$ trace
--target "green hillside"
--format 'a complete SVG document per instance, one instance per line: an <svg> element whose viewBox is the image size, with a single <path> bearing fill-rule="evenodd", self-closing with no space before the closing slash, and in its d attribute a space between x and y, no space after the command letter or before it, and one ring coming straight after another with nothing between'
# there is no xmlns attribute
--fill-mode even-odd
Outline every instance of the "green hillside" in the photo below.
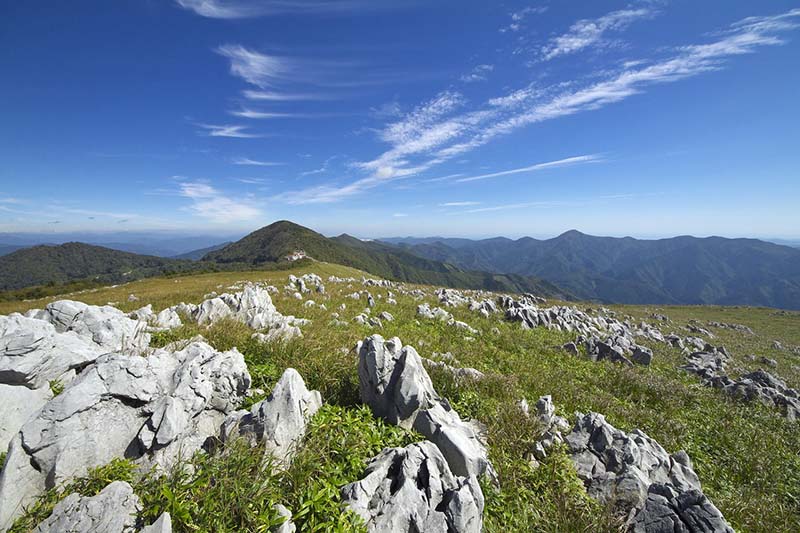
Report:
<svg viewBox="0 0 800 533"><path fill-rule="evenodd" d="M383 243L360 240L345 234L334 238L328 238L312 230L288 221L279 221L260 229L221 249L207 254L202 260L221 264L240 263L256 266L267 263L285 261L285 257L299 250L315 260L339 264L363 270L371 274L394 280L456 287L515 292L532 292L543 295L558 295L564 297L569 295L552 284L532 277L515 274L497 274L475 271L467 271L440 261L428 259Z"/></svg>
<svg viewBox="0 0 800 533"><path fill-rule="evenodd" d="M22 249L0 257L0 290L12 290L31 286L49 284L60 284L89 279L106 283L116 283L161 274L192 271L198 269L198 265L189 261L171 260L153 256L145 256L81 243L73 242L60 245L43 245Z"/></svg>

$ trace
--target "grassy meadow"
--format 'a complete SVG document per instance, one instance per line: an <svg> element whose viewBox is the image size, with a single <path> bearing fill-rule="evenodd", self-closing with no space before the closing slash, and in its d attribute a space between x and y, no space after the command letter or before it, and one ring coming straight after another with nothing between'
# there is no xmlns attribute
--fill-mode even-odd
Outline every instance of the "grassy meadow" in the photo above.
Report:
<svg viewBox="0 0 800 533"><path fill-rule="evenodd" d="M450 400L462 417L475 417L488 426L489 453L500 478L499 489L486 485L485 532L587 532L620 530L621 522L588 498L564 450L558 450L534 470L524 458L542 430L520 414L515 402L525 397L532 405L540 395L551 394L560 413L573 421L575 412L598 411L620 430L640 428L670 451L687 450L706 492L738 532L800 531L800 424L787 422L774 410L729 399L678 368L684 360L679 351L660 344L649 344L655 354L651 367L628 367L572 356L559 349L572 335L543 329L525 330L496 314L487 319L463 307L447 309L481 333L473 336L442 322L416 318L416 306L423 301L438 305L432 287L423 287L427 298L418 301L393 288L398 305L387 305L386 288L327 282L328 275L362 277L362 272L322 262L288 271L225 272L144 280L39 300L0 302L0 315L43 307L50 300L68 298L95 304L111 303L126 312L151 303L155 312L181 301L198 303L211 291L222 292L239 281L265 281L281 289L272 299L281 313L311 319L298 340L263 344L251 339L252 329L231 321L219 322L208 328L190 325L153 336L153 347L201 334L219 351L236 347L244 354L255 387L268 392L286 367L296 367L309 387L320 390L326 405L314 418L299 455L289 470L279 473L263 465L260 452L238 445L192 458L193 467L162 477L137 474L129 462L117 461L47 495L16 526L15 531L28 531L69 491L95 494L111 479L129 479L145 504L143 518L150 521L166 510L172 513L174 531L268 531L278 522L271 505L281 502L293 512L299 531L357 531L361 527L355 517L340 508L339 487L362 477L365 462L385 447L405 445L421 437L375 420L359 401L355 343L373 333L399 338L425 357L449 351L463 366L475 367L487 375L482 381L457 381L443 371L430 371L437 391ZM777 368L764 367L800 388L800 355L772 347L775 339L786 347L800 346L800 314L756 308L609 306L619 314L654 323L665 333L690 334L682 329L691 320L712 331L733 356L732 375L765 366L744 356L751 354L776 359ZM366 288L377 298L373 316L385 310L395 317L380 329L359 325L351 320L366 308L366 299L354 300L345 296ZM327 294L307 293L301 301L282 290L289 274L320 274ZM706 326L709 320L750 326L755 335ZM338 312L348 326L332 326L332 312ZM669 316L670 323L655 322L652 312ZM327 307L303 307L307 298ZM139 300L128 302L131 293Z"/></svg>

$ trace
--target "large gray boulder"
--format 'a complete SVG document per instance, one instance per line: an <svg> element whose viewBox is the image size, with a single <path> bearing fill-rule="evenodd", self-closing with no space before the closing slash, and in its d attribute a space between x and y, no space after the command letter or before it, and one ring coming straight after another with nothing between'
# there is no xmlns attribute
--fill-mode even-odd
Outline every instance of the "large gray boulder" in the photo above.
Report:
<svg viewBox="0 0 800 533"><path fill-rule="evenodd" d="M116 481L111 483L95 496L85 497L75 493L70 494L55 506L51 515L36 527L33 533L132 533L136 531L137 514L141 509L141 503L129 484L122 481Z"/></svg>
<svg viewBox="0 0 800 533"><path fill-rule="evenodd" d="M250 411L239 411L229 415L223 426L222 438L225 442L238 436L247 439L252 446L263 445L266 455L271 456L277 466L286 467L290 464L299 442L305 434L308 422L323 404L319 391L309 391L299 373L294 368L287 368L268 398L253 405Z"/></svg>
<svg viewBox="0 0 800 533"><path fill-rule="evenodd" d="M104 355L82 373L23 426L11 442L5 467L0 475L0 529L8 527L16 515L40 493L76 476L85 475L90 468L106 464L115 457L135 458L145 468L171 468L181 457L187 458L202 447L208 437L217 435L219 426L243 399L251 381L243 357L238 351L218 352L204 343L193 343L178 352L157 351L148 357L114 354Z"/></svg>
<svg viewBox="0 0 800 533"><path fill-rule="evenodd" d="M654 440L638 429L627 434L615 428L600 414L591 413L579 416L572 431L565 439L579 477L583 480L589 495L628 518L628 525L635 531L732 532L717 508L703 495L700 482L686 453L682 451L670 455ZM676 529L663 529L672 524ZM703 526L693 526L694 522Z"/></svg>
<svg viewBox="0 0 800 533"><path fill-rule="evenodd" d="M572 432L565 439L568 445L579 476L586 483L588 494L603 503L626 509L642 507L647 497L648 487L654 483L669 483L681 491L701 488L700 484L687 455L682 452L670 455L654 440L638 429L627 434L611 426L600 413L591 413L578 416Z"/></svg>
<svg viewBox="0 0 800 533"><path fill-rule="evenodd" d="M147 332L147 323L132 319L120 310L110 306L96 306L69 300L60 300L47 305L44 310L43 319L53 324L58 332L74 332L83 337L90 339L107 352L116 352L130 354L140 354L145 352L149 346L150 336Z"/></svg>
<svg viewBox="0 0 800 533"><path fill-rule="evenodd" d="M71 370L81 369L109 350L75 331L59 332L54 325L44 320L30 318L17 314L6 316L0 316L0 383L8 385L23 386L32 389L37 389L47 386L50 381L59 378Z"/></svg>
<svg viewBox="0 0 800 533"><path fill-rule="evenodd" d="M693 489L678 493L672 486L665 484L654 484L649 487L647 499L643 508L634 514L628 521L629 530L633 533L734 533L720 512L700 490Z"/></svg>
<svg viewBox="0 0 800 533"><path fill-rule="evenodd" d="M370 461L363 479L342 488L343 503L365 521L368 531L377 533L410 532L414 531L436 533L476 533L481 531L484 499L476 477L461 477L453 474L441 452L433 443L426 441L399 448L386 449Z"/></svg>
<svg viewBox="0 0 800 533"><path fill-rule="evenodd" d="M370 406L374 414L393 424L409 429L413 428L438 446L453 472L460 476L473 476L494 475L482 437L484 430L477 421L463 421L447 401L437 394L419 355L413 347L403 346L397 337L386 341L379 335L373 335L362 342L359 347L359 364L358 368L361 400Z"/></svg>

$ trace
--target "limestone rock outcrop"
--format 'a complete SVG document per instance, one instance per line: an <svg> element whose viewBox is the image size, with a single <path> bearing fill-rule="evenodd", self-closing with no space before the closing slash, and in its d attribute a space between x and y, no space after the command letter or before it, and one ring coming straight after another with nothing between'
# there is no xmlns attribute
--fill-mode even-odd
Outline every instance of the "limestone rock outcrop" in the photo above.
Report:
<svg viewBox="0 0 800 533"><path fill-rule="evenodd" d="M60 300L51 303L46 306L43 312L37 313L36 317L51 323L59 333L74 332L83 337L90 339L105 352L116 352L130 354L140 354L145 352L149 346L150 339L146 323L130 318L120 310L110 306L95 306L71 300Z"/></svg>
<svg viewBox="0 0 800 533"><path fill-rule="evenodd" d="M373 335L362 342L359 347L359 377L361 400L370 406L374 413L392 423L408 429L413 428L438 446L454 474L461 476L494 476L494 472L488 460L486 448L482 438L483 428L475 421L463 421L447 401L437 394L419 355L411 346L403 346L397 337L386 341L379 335Z"/></svg>
<svg viewBox="0 0 800 533"><path fill-rule="evenodd" d="M100 493L91 497L85 497L75 493L70 494L56 505L51 515L34 529L34 533L132 533L136 531L137 514L141 509L141 502L128 483L121 481L115 481L106 486Z"/></svg>
<svg viewBox="0 0 800 533"><path fill-rule="evenodd" d="M409 532L413 531L436 533L477 533L481 531L484 499L476 478L453 475L440 450L430 442L426 441L401 448L388 448L369 462L364 479L345 486L342 490L343 503L362 518L370 532L378 533Z"/></svg>
<svg viewBox="0 0 800 533"><path fill-rule="evenodd" d="M8 527L16 515L40 493L73 477L85 475L90 468L105 464L115 457L130 457L145 467L169 468L182 458L187 458L203 446L207 438L218 434L220 424L241 402L250 384L250 378L242 355L236 349L219 353L205 343L192 343L178 353L159 350L147 357L111 353L101 356L34 416L27 421L11 441L5 466L0 476L0 529Z"/></svg>
<svg viewBox="0 0 800 533"><path fill-rule="evenodd" d="M610 425L600 413L578 414L573 430L563 438L579 477L585 484L588 494L620 515L626 517L629 530L637 532L734 533L721 513L702 492L700 481L687 454L682 451L670 454L657 442L638 428L627 434Z"/></svg>
<svg viewBox="0 0 800 533"><path fill-rule="evenodd" d="M299 373L294 368L287 368L268 398L253 405L250 411L238 411L229 415L223 426L222 438L225 442L237 437L246 438L252 446L263 446L266 454L272 457L276 465L285 467L289 465L299 442L305 434L308 422L323 404L319 391L309 391Z"/></svg>

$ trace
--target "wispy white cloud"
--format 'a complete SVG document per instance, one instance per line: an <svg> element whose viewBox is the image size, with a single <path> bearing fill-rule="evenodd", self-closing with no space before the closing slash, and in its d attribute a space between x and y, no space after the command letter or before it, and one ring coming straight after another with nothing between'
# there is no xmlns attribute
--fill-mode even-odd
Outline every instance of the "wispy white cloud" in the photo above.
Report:
<svg viewBox="0 0 800 533"><path fill-rule="evenodd" d="M392 167L385 167L377 170L369 176L345 185L319 185L299 190L287 191L275 197L276 200L283 201L292 205L327 203L336 202L389 182L413 176L424 170L422 167L397 169Z"/></svg>
<svg viewBox="0 0 800 533"><path fill-rule="evenodd" d="M262 178L234 178L234 180L244 184L259 185L263 184L267 181L266 180Z"/></svg>
<svg viewBox="0 0 800 533"><path fill-rule="evenodd" d="M640 19L653 17L656 13L652 9L640 8L615 11L594 20L586 19L580 20L573 24L567 32L550 40L540 51L542 59L546 61L559 56L570 54L591 46L595 48L606 45L605 34L609 32L622 31L632 23Z"/></svg>
<svg viewBox="0 0 800 533"><path fill-rule="evenodd" d="M265 103L338 100L349 96L348 90L371 85L393 83L404 78L405 73L370 70L362 63L352 61L290 56L264 52L236 44L228 43L214 49L218 54L228 59L230 75L241 79L253 87L242 91L242 95L247 101ZM246 109L239 113L241 117L253 112ZM273 118L268 116L260 116L255 118Z"/></svg>
<svg viewBox="0 0 800 533"><path fill-rule="evenodd" d="M234 44L227 44L217 48L216 52L230 60L230 71L232 75L239 77L251 84L261 88L268 87L275 84L280 80L286 79L294 69L288 58L265 54Z"/></svg>
<svg viewBox="0 0 800 533"><path fill-rule="evenodd" d="M599 162L603 160L602 157L596 154L589 154L561 159L514 169L484 174L456 179L455 182L469 182L517 174L534 172L548 169L587 163Z"/></svg>
<svg viewBox="0 0 800 533"><path fill-rule="evenodd" d="M333 161L342 156L335 155L326 159L323 163L321 167L308 171L303 172L300 174L302 177L319 174L323 174L329 171L330 165Z"/></svg>
<svg viewBox="0 0 800 533"><path fill-rule="evenodd" d="M441 207L462 207L469 206L480 205L481 202L471 201L456 201L454 202L448 202L437 204Z"/></svg>
<svg viewBox="0 0 800 533"><path fill-rule="evenodd" d="M451 180L451 179L464 176L464 174L462 173L452 173L454 174L450 174L443 176L432 178L430 178L424 181L431 182L435 182Z"/></svg>
<svg viewBox="0 0 800 533"><path fill-rule="evenodd" d="M459 78L462 82L466 83L470 83L487 80L488 76L494 69L494 65L488 64L479 64L472 69L469 73L463 75Z"/></svg>
<svg viewBox="0 0 800 533"><path fill-rule="evenodd" d="M370 108L370 115L375 118L382 119L394 119L403 115L403 111L398 101L392 101Z"/></svg>
<svg viewBox="0 0 800 533"><path fill-rule="evenodd" d="M231 162L235 165L254 166L270 167L273 166L280 166L286 164L282 162L277 162L256 160L244 157L236 158Z"/></svg>
<svg viewBox="0 0 800 533"><path fill-rule="evenodd" d="M230 111L229 113L234 116L251 119L265 119L288 118L295 118L297 115L291 113L277 112L266 112L256 111L251 109L243 108L244 109Z"/></svg>
<svg viewBox="0 0 800 533"><path fill-rule="evenodd" d="M673 82L723 68L727 59L734 56L755 52L760 47L781 44L785 42L776 34L799 27L796 20L800 15L800 9L795 9L783 14L769 17L751 17L733 25L729 30L718 36L716 41L701 45L691 45L678 48L671 57L650 62L638 68L624 69L605 80L583 87L572 84L561 84L548 91L524 90L510 93L511 98L503 101L503 109L512 112L476 134L471 139L453 144L437 153L436 158L445 159L458 155L483 145L501 135L505 135L525 126L583 112L596 110L638 94L651 85ZM499 99L493 99L488 102L497 104Z"/></svg>
<svg viewBox="0 0 800 533"><path fill-rule="evenodd" d="M452 91L444 91L429 101L419 106L398 120L389 124L379 132L380 139L392 147L375 159L358 163L355 166L373 173L373 177L377 178L393 176L404 177L409 175L409 171L416 173L427 169L440 161L432 160L409 167L408 157L428 153L438 148L445 146L489 117L485 111L469 112L464 114L446 118L466 103L466 99L460 93Z"/></svg>
<svg viewBox="0 0 800 533"><path fill-rule="evenodd" d="M318 101L329 100L337 98L335 95L316 93L296 93L256 90L246 90L241 93L248 99L256 101L282 102L289 101Z"/></svg>
<svg viewBox="0 0 800 533"><path fill-rule="evenodd" d="M391 216L398 218L405 217L407 217L410 216L406 213L395 213Z"/></svg>
<svg viewBox="0 0 800 533"><path fill-rule="evenodd" d="M196 215L213 223L228 223L252 221L262 216L262 212L248 199L237 199L229 197L207 183L195 181L187 181L179 184L179 195L192 201L188 209Z"/></svg>
<svg viewBox="0 0 800 533"><path fill-rule="evenodd" d="M520 21L531 15L538 14L543 14L548 10L548 6L529 6L511 14L512 20L516 21Z"/></svg>
<svg viewBox="0 0 800 533"><path fill-rule="evenodd" d="M205 130L204 134L211 137L245 138L258 138L263 136L245 131L246 126L240 125L223 125L201 124L196 124Z"/></svg>
<svg viewBox="0 0 800 533"><path fill-rule="evenodd" d="M259 11L253 9L252 5L242 2L232 2L224 0L176 0L177 4L185 9L193 11L197 14L207 18L228 19L246 18L260 15Z"/></svg>
<svg viewBox="0 0 800 533"><path fill-rule="evenodd" d="M303 13L307 14L320 13L349 13L356 9L374 9L378 7L383 7L384 3L373 0L255 0L176 0L177 5L185 9L190 10L203 17L219 19L234 19L249 18L286 13Z"/></svg>
<svg viewBox="0 0 800 533"><path fill-rule="evenodd" d="M452 214L478 213L522 209L546 209L553 208L582 207L597 204L606 204L612 201L629 200L642 197L648 197L659 196L661 193L644 193L640 194L630 193L622 193L618 194L602 195L588 198L565 200L551 200L524 202L498 205L471 209L459 211Z"/></svg>
<svg viewBox="0 0 800 533"><path fill-rule="evenodd" d="M511 32L517 32L522 28L522 24L525 19L531 15L542 14L548 10L548 6L528 6L518 11L510 13L510 17L512 22L507 26L500 28L500 33Z"/></svg>
<svg viewBox="0 0 800 533"><path fill-rule="evenodd" d="M355 167L369 175L348 184L326 184L288 193L282 198L293 203L334 202L397 179L406 179L527 126L605 107L640 93L654 85L673 82L723 68L731 57L754 52L762 47L784 43L779 34L798 27L799 8L779 15L744 19L715 36L712 42L675 48L665 57L632 63L618 71L598 73L589 84L572 81L543 88L528 86L488 100L482 106L464 111L468 101L459 93L446 90L380 130L377 137L388 145L388 149L373 159L356 163ZM464 180L484 177L473 176Z"/></svg>
<svg viewBox="0 0 800 533"><path fill-rule="evenodd" d="M247 108L241 108L243 109L228 111L231 115L243 118L260 120L261 119L317 119L343 116L343 113L296 113L264 111L259 111Z"/></svg>

